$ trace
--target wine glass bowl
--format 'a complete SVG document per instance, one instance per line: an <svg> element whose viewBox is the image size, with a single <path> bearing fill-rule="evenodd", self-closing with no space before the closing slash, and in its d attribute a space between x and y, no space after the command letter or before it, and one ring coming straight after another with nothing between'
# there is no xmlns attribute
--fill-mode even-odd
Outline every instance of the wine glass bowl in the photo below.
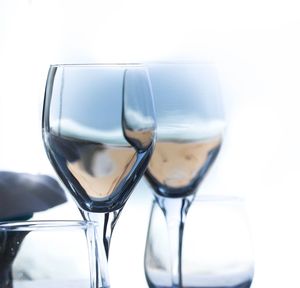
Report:
<svg viewBox="0 0 300 288"><path fill-rule="evenodd" d="M150 88L146 71L141 65L55 65L50 67L48 77L45 97L43 119L43 138L48 156L56 171L79 205L81 209L93 212L107 212L114 211L123 207L133 188L143 173L152 151L155 125Z"/></svg>
<svg viewBox="0 0 300 288"><path fill-rule="evenodd" d="M206 64L188 63L157 63L148 65L155 100L157 120L157 141L155 150L146 173L146 177L156 194L172 198L187 196L194 193L217 156L221 146L224 127L224 118L217 75L214 66Z"/></svg>

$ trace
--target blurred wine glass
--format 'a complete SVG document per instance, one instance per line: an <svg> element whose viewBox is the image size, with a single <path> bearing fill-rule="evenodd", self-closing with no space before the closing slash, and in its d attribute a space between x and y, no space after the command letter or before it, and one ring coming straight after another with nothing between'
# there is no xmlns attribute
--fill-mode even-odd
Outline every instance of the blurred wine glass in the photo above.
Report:
<svg viewBox="0 0 300 288"><path fill-rule="evenodd" d="M167 224L169 237L172 278L172 287L182 287L182 277L181 252L185 217L199 187L216 158L221 146L224 127L224 116L216 69L213 65L200 63L150 63L148 67L152 85L157 118L157 140L156 147L145 175L153 190L157 202L164 214Z"/></svg>
<svg viewBox="0 0 300 288"><path fill-rule="evenodd" d="M109 287L109 280L106 261L108 256L109 250L110 237L119 214L135 186L145 171L153 149L156 125L150 84L146 68L138 64L117 64L107 65L54 65L50 67L45 92L43 116L43 138L48 157L59 176L77 203L85 219L98 222L94 237L91 237L91 252L94 256L93 287Z"/></svg>

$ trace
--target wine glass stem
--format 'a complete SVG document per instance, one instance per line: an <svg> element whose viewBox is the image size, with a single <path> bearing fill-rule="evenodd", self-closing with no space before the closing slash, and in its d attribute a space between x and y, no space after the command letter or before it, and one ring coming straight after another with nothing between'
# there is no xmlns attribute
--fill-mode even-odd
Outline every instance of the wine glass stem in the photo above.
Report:
<svg viewBox="0 0 300 288"><path fill-rule="evenodd" d="M193 197L189 197L181 198L164 198L159 200L158 202L164 213L167 225L169 241L170 249L172 288L179 288L183 287L182 278L182 259L183 237L183 233L184 229L185 219Z"/></svg>
<svg viewBox="0 0 300 288"><path fill-rule="evenodd" d="M120 210L112 212L106 213L99 213L83 212L83 215L86 220L95 222L96 225L94 225L92 230L88 232L89 253L90 257L91 274L92 284L92 288L106 288L110 287L109 275L108 268L108 263L109 249L112 233L120 212Z"/></svg>

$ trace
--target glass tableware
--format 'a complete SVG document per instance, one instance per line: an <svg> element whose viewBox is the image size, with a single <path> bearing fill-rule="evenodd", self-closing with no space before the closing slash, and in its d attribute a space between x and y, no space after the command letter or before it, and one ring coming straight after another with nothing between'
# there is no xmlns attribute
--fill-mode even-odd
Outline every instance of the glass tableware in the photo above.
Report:
<svg viewBox="0 0 300 288"><path fill-rule="evenodd" d="M155 107L157 118L157 140L154 152L145 175L152 188L156 201L161 208L166 218L171 249L172 279L173 287L182 287L181 254L185 217L199 187L216 158L221 146L224 127L224 117L216 68L212 64L194 63L184 63L152 63L148 64L155 102Z"/></svg>
<svg viewBox="0 0 300 288"><path fill-rule="evenodd" d="M81 221L13 221L11 222L0 222L0 287L7 288L35 288L39 287L50 288L64 287L69 288L90 288L92 284L90 276L90 265L88 243L89 239L88 235L92 235L95 227L92 223Z"/></svg>
<svg viewBox="0 0 300 288"><path fill-rule="evenodd" d="M244 201L239 198L226 196L209 196L201 195L196 198L191 206L185 222L185 231L183 236L182 257L182 287L191 288L250 288L254 272L254 263L251 239ZM168 230L163 213L155 200L153 203L149 225L145 252L144 265L147 282L151 288L169 288L174 287L172 283L172 277L168 234Z"/></svg>
<svg viewBox="0 0 300 288"><path fill-rule="evenodd" d="M111 234L119 214L135 186L145 171L153 149L156 125L150 83L146 68L138 64L93 64L91 65L54 65L50 67L46 87L43 115L43 138L48 157L59 176L77 203L85 219L98 222L99 226L95 233L95 242L91 241L91 248L94 252L95 258L93 288L109 287L109 281L106 263L109 251L109 246Z"/></svg>

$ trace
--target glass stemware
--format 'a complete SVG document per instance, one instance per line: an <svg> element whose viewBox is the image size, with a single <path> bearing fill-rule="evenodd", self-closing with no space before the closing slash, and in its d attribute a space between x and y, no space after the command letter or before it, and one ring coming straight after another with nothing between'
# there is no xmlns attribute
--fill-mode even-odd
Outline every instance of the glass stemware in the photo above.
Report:
<svg viewBox="0 0 300 288"><path fill-rule="evenodd" d="M172 287L182 287L181 255L184 225L186 215L193 200L198 187L216 158L221 147L224 124L223 112L216 71L213 65L197 63L150 63L148 65L156 108L157 124L157 140L154 152L145 175L154 192L155 198L164 213L168 228L170 251L172 267Z"/></svg>
<svg viewBox="0 0 300 288"><path fill-rule="evenodd" d="M141 64L117 64L115 65L54 65L50 67L46 87L43 114L43 138L48 157L57 173L76 201L85 219L99 222L94 236L90 238L91 253L94 257L93 288L109 287L109 281L107 266L110 238L119 214L135 186L145 171L153 150L156 126L151 89L147 71Z"/></svg>

